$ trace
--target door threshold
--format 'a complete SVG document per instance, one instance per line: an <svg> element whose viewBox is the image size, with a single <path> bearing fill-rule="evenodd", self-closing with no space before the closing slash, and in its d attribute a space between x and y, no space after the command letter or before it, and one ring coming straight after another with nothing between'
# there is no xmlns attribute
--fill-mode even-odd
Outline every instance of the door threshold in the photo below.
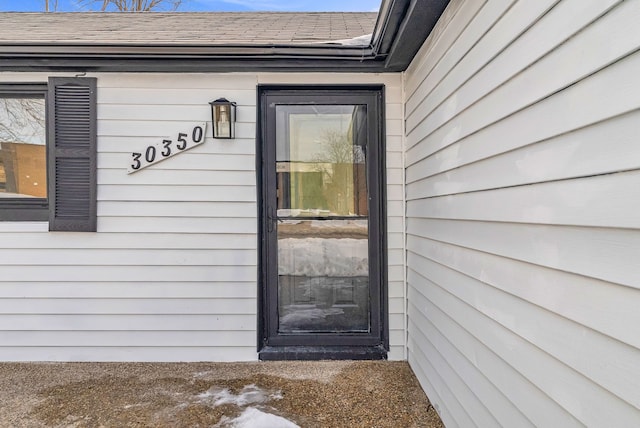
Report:
<svg viewBox="0 0 640 428"><path fill-rule="evenodd" d="M272 346L265 346L259 352L259 359L264 361L303 360L387 360L387 350L379 346L280 346L276 347Z"/></svg>

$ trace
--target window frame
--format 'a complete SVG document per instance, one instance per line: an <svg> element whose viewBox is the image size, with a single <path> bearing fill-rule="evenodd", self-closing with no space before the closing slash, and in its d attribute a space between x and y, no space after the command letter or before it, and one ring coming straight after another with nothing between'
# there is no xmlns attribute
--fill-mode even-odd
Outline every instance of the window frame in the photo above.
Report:
<svg viewBox="0 0 640 428"><path fill-rule="evenodd" d="M48 182L47 198L0 198L0 221L49 221L49 200L51 188ZM47 177L49 177L49 146L51 142L49 137L48 114L49 105L48 98L48 83L17 83L0 83L0 98L39 98L44 99L45 111L45 130Z"/></svg>

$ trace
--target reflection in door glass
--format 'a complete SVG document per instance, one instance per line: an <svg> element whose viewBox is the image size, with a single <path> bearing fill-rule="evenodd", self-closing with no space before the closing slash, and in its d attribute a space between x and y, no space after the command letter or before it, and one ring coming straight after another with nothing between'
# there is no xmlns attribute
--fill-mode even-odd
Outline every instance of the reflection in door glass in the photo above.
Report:
<svg viewBox="0 0 640 428"><path fill-rule="evenodd" d="M356 331L368 331L369 326L368 283L368 227L366 220L282 220L278 226L278 256L280 332L321 331L329 332Z"/></svg>
<svg viewBox="0 0 640 428"><path fill-rule="evenodd" d="M340 105L282 105L276 107L276 148L278 267L279 333L321 332L365 332L369 331L368 196L366 170L366 106Z"/></svg>

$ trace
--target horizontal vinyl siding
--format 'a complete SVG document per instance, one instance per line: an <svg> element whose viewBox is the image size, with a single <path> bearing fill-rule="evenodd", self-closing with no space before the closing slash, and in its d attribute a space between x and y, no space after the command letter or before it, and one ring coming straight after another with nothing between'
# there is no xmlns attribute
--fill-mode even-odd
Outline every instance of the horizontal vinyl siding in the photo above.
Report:
<svg viewBox="0 0 640 428"><path fill-rule="evenodd" d="M640 267L640 228L637 184L640 177L640 147L637 143L640 103L637 77L640 73L639 1L595 0L529 1L523 0L452 1L437 26L405 74L407 279L408 283L408 360L447 427L532 426L640 426Z"/></svg>
<svg viewBox="0 0 640 428"><path fill-rule="evenodd" d="M153 75L98 74L98 233L31 233L21 223L0 233L0 360L148 360L152 361L197 360L256 360L257 284L255 141L255 76ZM131 175L125 173L131 152L175 133L188 124L210 120L209 100L223 96L238 102L238 139L232 141L212 140L209 125L203 145Z"/></svg>
<svg viewBox="0 0 640 428"><path fill-rule="evenodd" d="M47 223L0 222L0 360L123 361L236 361L257 359L257 217L255 156L256 85L260 83L384 83L387 88L388 171L389 253L390 358L404 359L404 286L402 128L401 75L253 74L208 75L204 74L117 74L98 74L98 233L48 233ZM208 121L205 144L130 175L126 173L131 151L150 145L190 124ZM209 101L223 96L238 103L236 140L212 140ZM26 73L2 73L1 81L46 81L46 74Z"/></svg>

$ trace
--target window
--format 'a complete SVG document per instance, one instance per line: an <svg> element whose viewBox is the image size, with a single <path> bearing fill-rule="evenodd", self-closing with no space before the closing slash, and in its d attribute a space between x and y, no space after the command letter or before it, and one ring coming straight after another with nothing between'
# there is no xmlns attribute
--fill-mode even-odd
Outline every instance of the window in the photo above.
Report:
<svg viewBox="0 0 640 428"><path fill-rule="evenodd" d="M53 231L96 231L96 78L64 78L56 77L43 84L0 84L0 221L49 221L49 229Z"/></svg>
<svg viewBox="0 0 640 428"><path fill-rule="evenodd" d="M48 220L46 145L46 114L45 110L47 85L1 85L0 90L0 204L4 220Z"/></svg>

